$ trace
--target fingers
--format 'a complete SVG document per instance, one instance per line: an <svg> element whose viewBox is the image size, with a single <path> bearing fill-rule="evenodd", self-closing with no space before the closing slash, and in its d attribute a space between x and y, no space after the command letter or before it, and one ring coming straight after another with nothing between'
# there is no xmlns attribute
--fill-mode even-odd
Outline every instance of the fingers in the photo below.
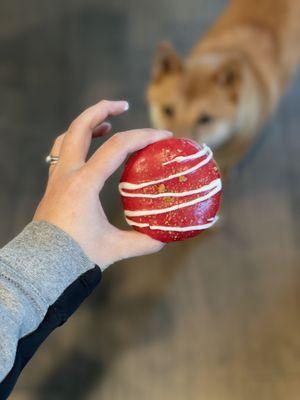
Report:
<svg viewBox="0 0 300 400"><path fill-rule="evenodd" d="M142 129L138 130L133 130L116 134L113 136L98 149L86 164L84 168L88 174L90 179L94 180L99 189L100 189L109 176L123 163L127 156L127 155L140 149L150 144L160 140L170 138L173 133L166 131L160 131L152 129Z"/></svg>
<svg viewBox="0 0 300 400"><path fill-rule="evenodd" d="M61 147L65 134L60 134L56 139L51 150L50 154L53 156L60 156ZM50 164L49 169L49 174L51 174L52 173L54 168L55 168L56 164Z"/></svg>
<svg viewBox="0 0 300 400"><path fill-rule="evenodd" d="M92 133L92 137L94 138L102 136L110 132L112 127L112 125L111 124L107 122L103 122L94 129ZM62 144L65 137L66 133L59 135L56 139L50 153L51 155L60 157ZM53 170L57 164L50 164L49 169L49 173L50 175L53 171Z"/></svg>
<svg viewBox="0 0 300 400"><path fill-rule="evenodd" d="M99 137L104 135L110 132L112 128L112 126L111 124L107 122L103 122L93 130L92 137Z"/></svg>
<svg viewBox="0 0 300 400"><path fill-rule="evenodd" d="M98 127L108 116L119 115L128 109L128 103L125 101L111 101L103 100L86 110L73 121L66 134L61 146L61 164L74 167L82 165L85 161L89 149L92 136L94 130L98 131L105 128Z"/></svg>

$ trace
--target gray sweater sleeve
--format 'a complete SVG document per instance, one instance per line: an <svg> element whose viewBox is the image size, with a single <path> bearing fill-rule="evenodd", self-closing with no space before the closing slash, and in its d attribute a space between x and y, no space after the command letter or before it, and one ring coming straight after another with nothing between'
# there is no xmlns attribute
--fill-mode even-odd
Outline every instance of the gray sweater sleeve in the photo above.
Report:
<svg viewBox="0 0 300 400"><path fill-rule="evenodd" d="M18 340L22 337L35 330L43 319L50 305L54 303L66 288L83 273L94 267L94 263L90 261L78 244L66 233L57 227L49 223L41 221L42 222L32 222L15 238L0 251L0 383L13 366Z"/></svg>

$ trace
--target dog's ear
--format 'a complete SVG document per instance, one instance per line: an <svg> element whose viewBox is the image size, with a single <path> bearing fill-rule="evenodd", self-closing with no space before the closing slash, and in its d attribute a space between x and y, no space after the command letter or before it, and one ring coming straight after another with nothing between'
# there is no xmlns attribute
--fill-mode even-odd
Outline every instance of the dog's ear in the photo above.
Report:
<svg viewBox="0 0 300 400"><path fill-rule="evenodd" d="M225 87L231 88L232 87L240 83L242 72L242 68L241 61L237 59L232 59L227 61L226 61L218 67L217 71L214 72L213 79L219 84Z"/></svg>
<svg viewBox="0 0 300 400"><path fill-rule="evenodd" d="M229 98L233 103L237 103L239 96L240 89L242 78L242 64L241 60L237 59L232 59L225 62L214 72L213 76L213 80L219 85L226 89L228 93Z"/></svg>
<svg viewBox="0 0 300 400"><path fill-rule="evenodd" d="M183 64L180 58L171 44L171 43L164 41L158 45L154 59L154 64L153 68L152 75L153 80L157 81L167 74L181 72L183 68Z"/></svg>

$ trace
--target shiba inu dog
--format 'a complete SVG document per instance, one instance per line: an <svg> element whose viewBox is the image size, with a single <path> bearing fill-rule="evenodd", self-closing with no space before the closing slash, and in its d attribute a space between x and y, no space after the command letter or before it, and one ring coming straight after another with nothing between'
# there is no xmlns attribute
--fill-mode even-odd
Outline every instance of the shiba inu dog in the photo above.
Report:
<svg viewBox="0 0 300 400"><path fill-rule="evenodd" d="M287 84L293 75L299 62L300 52L300 0L231 0L226 10L217 22L201 41L197 43L185 60L181 59L169 43L163 43L159 46L155 57L152 78L147 91L151 119L154 127L168 129L180 136L188 136L200 142L204 142L215 150L215 156L222 170L226 172L239 161L251 146L262 124L275 108Z"/></svg>

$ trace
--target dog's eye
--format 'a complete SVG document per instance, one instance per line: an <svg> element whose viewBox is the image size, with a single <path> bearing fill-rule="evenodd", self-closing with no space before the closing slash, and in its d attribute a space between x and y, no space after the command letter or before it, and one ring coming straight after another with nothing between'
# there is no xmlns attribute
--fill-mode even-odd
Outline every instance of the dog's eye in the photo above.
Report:
<svg viewBox="0 0 300 400"><path fill-rule="evenodd" d="M201 125L208 124L212 122L213 121L213 117L211 115L204 113L200 115L197 121L198 124Z"/></svg>
<svg viewBox="0 0 300 400"><path fill-rule="evenodd" d="M174 116L175 112L174 108L172 106L166 105L168 106L164 106L162 110L163 110L163 112L166 116L170 117Z"/></svg>

